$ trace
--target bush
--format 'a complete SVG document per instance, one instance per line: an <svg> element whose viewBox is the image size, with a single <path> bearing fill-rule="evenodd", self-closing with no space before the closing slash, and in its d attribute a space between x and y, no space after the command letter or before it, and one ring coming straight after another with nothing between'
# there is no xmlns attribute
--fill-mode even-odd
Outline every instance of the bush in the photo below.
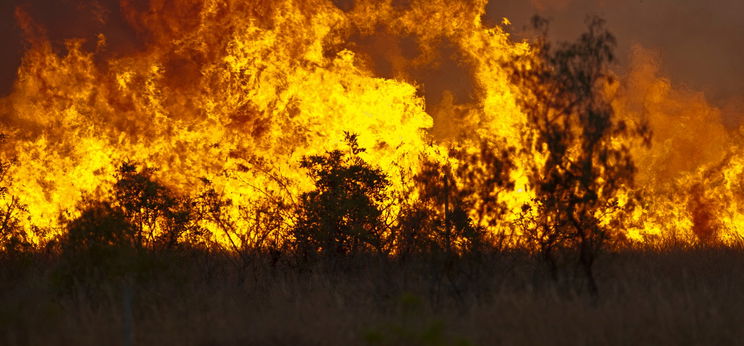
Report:
<svg viewBox="0 0 744 346"><path fill-rule="evenodd" d="M135 242L135 229L121 209L107 202L95 201L84 201L80 208L82 209L81 215L66 222L67 233L61 240L61 259L59 266L55 268L54 277L59 288L65 291L69 291L79 282L93 283L120 278L131 272L136 255Z"/></svg>
<svg viewBox="0 0 744 346"><path fill-rule="evenodd" d="M177 246L184 235L197 236L201 235L203 231L197 222L202 218L195 206L196 202L190 198L177 195L171 190L154 179L153 174L156 170L149 168L138 169L134 163L125 162L120 167L117 173L117 181L114 186L114 203L119 207L134 230L134 244L138 247L146 247L164 249L172 249Z"/></svg>
<svg viewBox="0 0 744 346"><path fill-rule="evenodd" d="M302 194L297 214L298 219L296 225L292 231L293 241L297 250L304 255L319 254L326 256L341 256L367 252L385 253L388 249L385 234L387 229L383 219L383 205L388 199L385 191L389 184L388 178L381 170L373 168L362 160L358 155L366 150L358 147L356 135L346 134L346 138L349 149L345 152L338 150L304 158L301 165L308 170L315 183L315 190Z"/></svg>

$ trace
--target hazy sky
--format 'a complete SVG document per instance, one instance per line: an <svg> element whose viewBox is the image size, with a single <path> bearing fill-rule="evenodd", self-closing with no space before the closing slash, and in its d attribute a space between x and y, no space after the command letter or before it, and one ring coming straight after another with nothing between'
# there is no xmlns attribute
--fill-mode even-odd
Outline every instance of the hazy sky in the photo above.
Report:
<svg viewBox="0 0 744 346"><path fill-rule="evenodd" d="M744 107L744 38L744 1L739 0L533 0L496 0L489 3L486 20L495 21L507 16L513 23L513 30L518 31L528 22L530 17L537 13L552 20L552 32L560 39L573 39L578 36L583 28L583 19L589 14L596 14L607 20L609 29L618 39L618 56L621 64L628 64L630 48L636 44L659 53L661 61L661 72L678 86L703 91L711 102L720 107L739 107L734 113L741 113ZM739 123L744 119L725 119L728 124Z"/></svg>
<svg viewBox="0 0 744 346"><path fill-rule="evenodd" d="M627 54L632 46L638 44L658 52L662 61L662 73L670 77L676 83L705 93L714 104L724 107L744 99L744 1L739 0L492 0L487 9L486 21L494 23L507 16L513 22L512 31L519 32L533 14L538 13L552 20L553 32L558 39L571 39L577 36L584 27L583 20L588 14L596 14L608 20L608 28L618 37L620 63L627 63ZM122 49L136 49L138 40L118 12L118 0L0 0L0 37L4 45L0 52L0 95L9 93L23 49L23 41L14 20L13 13L16 6L23 4L32 17L46 27L51 38L59 46L66 37L93 37L101 31L107 35L110 47Z"/></svg>

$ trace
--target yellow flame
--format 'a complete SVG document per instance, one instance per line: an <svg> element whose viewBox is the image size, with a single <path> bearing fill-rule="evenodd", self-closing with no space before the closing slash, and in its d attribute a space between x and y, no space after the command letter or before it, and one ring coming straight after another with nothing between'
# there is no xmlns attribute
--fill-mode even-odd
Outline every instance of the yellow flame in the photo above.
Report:
<svg viewBox="0 0 744 346"><path fill-rule="evenodd" d="M36 226L48 231L47 238L60 232L59 216L75 216L78 202L88 194L100 199L109 196L117 164L130 159L158 168L157 178L178 192L192 196L204 188L202 178L207 178L215 189L234 202L227 213L237 217L240 209L268 195L296 196L312 187L299 162L302 157L341 147L345 130L359 134L359 145L368 149L363 157L389 174L396 192L409 191L405 178L418 171L422 154L457 166L447 154L453 143L476 150L481 140L497 140L519 149L525 117L500 62L532 51L526 42L514 42L501 26L486 27L481 21L488 0L457 1L439 0L358 0L345 12L328 0L173 0L151 0L144 11L125 0L120 3L130 25L146 38L144 48L124 54L105 54L110 47L105 34L96 35L95 51L86 51L82 39L69 39L63 53L56 53L37 25L19 11L30 47L25 53L12 93L0 101L1 129L12 140L4 155L16 159L10 171L10 192L28 206L27 227ZM744 234L741 150L720 123L719 113L698 94L673 88L668 80L658 77L657 67L649 53L637 49L632 69L612 106L628 122L647 118L655 135L652 149L635 149L640 189L623 195L620 204L627 203L630 193L643 192L648 201L632 210L629 238L636 240L673 233L692 235L697 223L694 213L711 213L720 224L725 238ZM507 221L515 219L522 205L532 199L525 162L542 158L520 156L511 175L516 187L499 195L508 208ZM696 183L704 187L696 198L691 190ZM230 241L220 234L217 241ZM511 25L505 17L502 26Z"/></svg>
<svg viewBox="0 0 744 346"><path fill-rule="evenodd" d="M296 195L312 186L298 164L301 157L340 147L344 131L358 132L360 145L368 149L364 157L390 174L394 190L404 191L402 175L417 171L421 154L446 151L431 136L433 110L445 117L458 116L453 133L472 131L471 138L504 137L518 144L515 126L523 120L498 60L513 54L527 54L529 46L511 43L501 27L486 28L479 22L486 2L417 1L408 6L395 5L393 1L357 1L352 11L344 12L328 1L266 1L255 4L229 0L215 0L198 3L182 0L169 4L152 0L147 11L138 11L126 1L121 3L131 24L149 37L148 45L140 51L100 61L96 52L85 51L82 40L69 39L65 52L57 54L43 35L27 32L32 47L25 53L12 94L3 100L3 128L15 142L10 154L18 159L11 172L11 192L29 206L28 224L58 232L60 215L75 215L77 203L86 195L108 196L117 164L130 159L158 168L157 176L170 187L190 195L202 188L201 178L208 178L217 190L235 202L233 211L277 190ZM428 109L422 91L427 85L418 81L413 69L442 60L442 52L435 49L443 39L449 42L461 65L469 67L469 81L477 92L469 101L450 100L451 108ZM363 49L350 43L352 36L373 36L383 27L395 37L412 36L419 54L404 58L394 78L377 78ZM522 188L508 199L514 208L528 198L526 189ZM106 50L106 36L99 34L97 50ZM279 184L278 176L291 184Z"/></svg>

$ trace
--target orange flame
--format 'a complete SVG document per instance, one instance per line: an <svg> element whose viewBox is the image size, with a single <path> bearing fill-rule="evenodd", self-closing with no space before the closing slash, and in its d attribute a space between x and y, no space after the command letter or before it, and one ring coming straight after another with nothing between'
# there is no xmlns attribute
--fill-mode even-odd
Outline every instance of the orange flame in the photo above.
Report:
<svg viewBox="0 0 744 346"><path fill-rule="evenodd" d="M320 0L173 0L150 0L145 9L129 0L120 1L127 22L144 38L141 50L109 55L106 35L99 34L93 49L80 39L67 39L64 52L55 52L43 28L21 9L15 14L29 44L11 94L0 100L1 128L12 139L3 155L16 159L10 173L10 192L28 206L27 227L35 226L45 231L36 240L38 244L60 232L60 216L75 216L77 203L88 194L100 199L109 196L117 164L129 159L159 168L156 176L176 191L192 196L204 188L204 179L233 202L230 212L238 216L240 205L248 205L268 195L296 196L312 187L299 163L300 158L340 147L345 131L359 133L359 145L368 149L364 157L390 174L394 192L409 191L406 177L420 169L422 154L458 165L446 156L453 142L477 152L481 140L496 140L520 148L520 129L525 119L500 61L532 52L528 43L513 41L502 26L486 27L481 21L488 0L455 1L437 0L418 1L362 0L352 2ZM663 234L721 234L724 238L744 232L740 187L744 164L732 137L721 124L719 111L707 104L702 95L673 88L669 81L660 77L650 54L638 49L634 68L616 93L615 110L628 120L648 118L655 136L652 149L637 149L639 191L650 198L633 212L634 227L627 232L631 239L642 240ZM507 220L512 220L532 194L520 162L512 173L515 188L498 196L508 206Z"/></svg>

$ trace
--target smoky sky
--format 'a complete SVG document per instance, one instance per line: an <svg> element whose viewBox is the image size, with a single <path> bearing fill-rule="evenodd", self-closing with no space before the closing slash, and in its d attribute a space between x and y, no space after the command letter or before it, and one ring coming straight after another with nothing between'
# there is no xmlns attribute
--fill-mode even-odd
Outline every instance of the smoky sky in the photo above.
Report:
<svg viewBox="0 0 744 346"><path fill-rule="evenodd" d="M490 0L484 20L495 25L505 16L514 23L509 30L517 36L533 15L538 14L551 20L552 39L569 40L578 36L584 28L584 19L589 15L597 15L607 20L608 29L618 38L618 56L621 70L628 67L630 49L636 44L659 53L662 74L668 77L677 85L704 92L711 103L722 108L742 105L744 98L744 0L624 0ZM140 47L144 39L128 24L121 12L118 0L0 0L0 36L4 46L0 51L0 96L10 93L26 44L14 16L15 9L20 6L37 23L43 27L54 48L63 51L64 40L68 38L85 38L92 45L98 32L106 35L109 49L106 54L116 55ZM353 1L345 0L345 6L353 6ZM740 123L735 119L728 119L727 123ZM135 0L135 5L147 0Z"/></svg>
<svg viewBox="0 0 744 346"><path fill-rule="evenodd" d="M585 29L584 20L588 15L598 15L606 20L608 29L616 36L618 43L617 56L621 70L629 68L631 48L637 44L658 54L662 75L668 78L678 87L704 92L709 102L723 109L724 122L729 125L738 125L744 122L741 116L744 106L744 1L737 0L565 0L497 0L489 3L485 20L494 23L507 16L513 23L511 30L518 34L536 13L551 20L551 37L556 40L573 40Z"/></svg>
<svg viewBox="0 0 744 346"><path fill-rule="evenodd" d="M20 9L27 14L34 22L43 29L53 48L60 53L64 53L64 40L72 38L82 38L86 40L88 49L95 45L97 36L100 32L106 35L108 49L106 53L112 55L120 54L137 49L142 46L144 41L140 35L127 23L119 5L120 0L0 0L0 40L3 44L0 54L0 96L6 95L11 92L23 54L28 45L16 19L16 9ZM137 5L146 0L131 1Z"/></svg>

